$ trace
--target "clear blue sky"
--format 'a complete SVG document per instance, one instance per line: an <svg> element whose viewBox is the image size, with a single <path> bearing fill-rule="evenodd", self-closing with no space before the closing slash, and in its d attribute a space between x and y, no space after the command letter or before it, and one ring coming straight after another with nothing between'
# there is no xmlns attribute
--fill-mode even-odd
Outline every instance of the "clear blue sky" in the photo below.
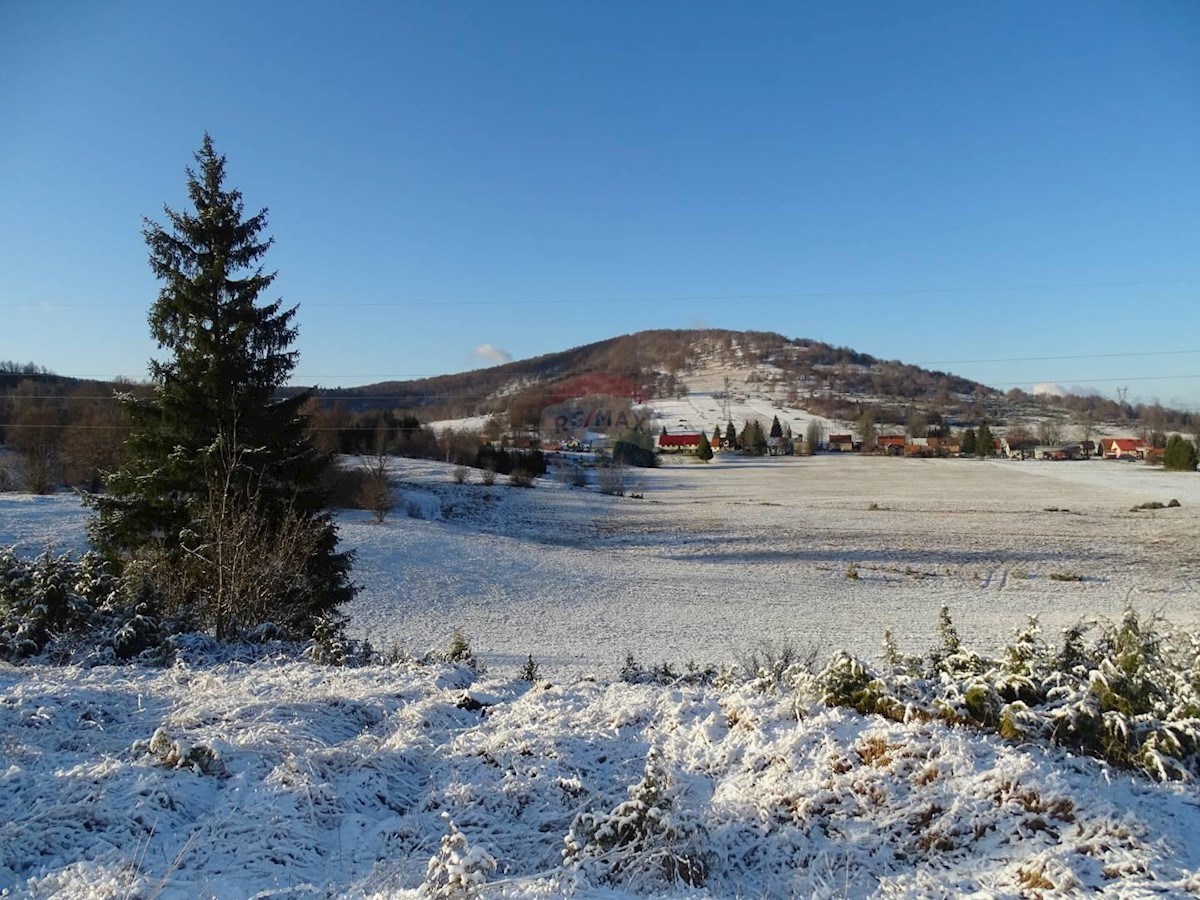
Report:
<svg viewBox="0 0 1200 900"><path fill-rule="evenodd" d="M485 344L520 358L647 328L704 326L779 331L957 372L1002 388L1041 382L1130 388L1130 396L1200 407L1200 3L1188 2L562 3L76 2L0 4L0 358L36 361L66 375L142 377L154 351L145 318L158 287L147 265L140 218L185 205L184 169L207 129L229 161L229 184L243 190L249 210L269 206L278 295L300 305L297 382L332 386L450 372L481 364Z"/></svg>

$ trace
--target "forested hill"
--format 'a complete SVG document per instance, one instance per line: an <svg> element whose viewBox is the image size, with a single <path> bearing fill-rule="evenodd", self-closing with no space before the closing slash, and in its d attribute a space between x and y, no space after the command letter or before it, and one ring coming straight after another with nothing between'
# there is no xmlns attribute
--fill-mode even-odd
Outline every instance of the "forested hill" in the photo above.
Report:
<svg viewBox="0 0 1200 900"><path fill-rule="evenodd" d="M317 393L355 408L382 406L411 411L425 421L507 412L513 422L536 421L536 413L577 380L598 376L630 383L643 400L677 396L696 386L690 379L725 368L734 374L734 382L756 382L764 389L791 395L798 404L811 397L871 397L899 403L952 402L957 398L999 398L992 388L963 378L894 361L885 361L853 350L803 338L790 339L776 333L706 330L654 330L616 337L562 351L484 369L410 381L383 382L355 388L326 389Z"/></svg>

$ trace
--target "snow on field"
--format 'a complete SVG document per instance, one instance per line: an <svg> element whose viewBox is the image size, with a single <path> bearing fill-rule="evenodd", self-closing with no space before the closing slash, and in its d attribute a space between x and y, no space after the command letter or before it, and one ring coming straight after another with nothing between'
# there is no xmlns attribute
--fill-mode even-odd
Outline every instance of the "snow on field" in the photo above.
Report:
<svg viewBox="0 0 1200 900"><path fill-rule="evenodd" d="M1180 895L1200 888L1200 811L1192 786L1154 784L1089 761L930 723L898 724L741 687L661 687L589 681L477 681L467 668L407 664L342 670L274 657L210 662L215 649L196 639L172 668L14 668L0 664L0 891L11 897L162 897L415 896L450 819L466 841L458 856L476 859L489 896L533 897L657 895L703 897L1029 895L1030 891L1098 892L1117 897ZM602 820L627 800L648 769L657 781L654 821L620 809L645 825L638 843L592 854L584 813ZM670 858L689 860L697 887L660 881ZM568 834L583 842L579 867L563 863Z"/></svg>
<svg viewBox="0 0 1200 900"><path fill-rule="evenodd" d="M45 496L9 493L0 493L0 547L16 546L21 555L35 555L49 548L61 552L82 553L87 547L85 528L88 512L81 505L76 495L67 493Z"/></svg>
<svg viewBox="0 0 1200 900"><path fill-rule="evenodd" d="M644 663L729 662L767 640L874 655L886 628L912 653L931 645L939 605L948 604L967 642L990 653L1032 614L1040 615L1047 635L1088 615L1118 616L1127 600L1146 612L1160 610L1181 626L1200 624L1197 584L1200 478L1114 463L1065 464L832 457L755 459L720 457L707 467L686 462L632 474L645 498L609 497L544 480L531 492L502 486L452 485L445 466L419 462L398 463L400 510L381 527L359 512L342 516L342 533L356 549L362 592L350 608L356 633L413 648L446 647L454 627L463 629L490 665L512 668L532 654L550 670L612 674L629 652ZM1180 498L1181 508L1133 513L1131 505ZM419 504L424 520L404 518L407 503Z"/></svg>
<svg viewBox="0 0 1200 900"><path fill-rule="evenodd" d="M1088 891L1128 898L1200 892L1200 805L1193 785L1159 785L1086 759L928 722L894 723L750 688L628 685L613 678L628 651L646 664L731 661L769 641L873 654L886 627L912 652L930 646L939 605L947 603L966 641L990 652L1030 613L1041 614L1046 635L1082 616L1119 613L1126 600L1191 628L1200 623L1196 578L1200 477L1101 462L1070 464L820 457L805 459L720 458L708 466L682 462L628 475L644 498L614 497L544 479L533 489L452 483L449 466L420 461L395 461L397 512L380 526L360 511L338 516L363 591L348 609L355 635L412 649L444 648L460 626L491 671L406 663L357 669L323 668L271 649L230 653L193 638L170 669L0 667L0 892L33 897L413 896L452 819L490 885L484 896L1011 896ZM80 548L85 515L73 498L0 495L0 542ZM637 848L582 847L578 866L562 864L566 841L628 800L649 766L661 786L660 817ZM704 884L668 886L657 882L667 858L685 859ZM529 653L547 680L534 686L512 678ZM1175 497L1180 508L1131 512L1133 504ZM616 883L602 881L614 862L622 863Z"/></svg>
<svg viewBox="0 0 1200 900"><path fill-rule="evenodd" d="M615 674L629 652L645 665L734 662L766 641L874 656L887 628L909 653L932 644L938 608L947 603L968 645L990 653L1033 613L1049 635L1087 615L1117 617L1128 600L1144 612L1160 611L1178 625L1200 626L1200 476L1111 462L1066 463L840 457L757 459L720 456L708 466L677 460L658 470L630 470L629 487L645 498L605 496L543 478L533 490L477 483L453 485L447 465L402 459L394 463L398 509L380 526L364 511L339 514L342 539L358 553L353 576L363 589L348 607L353 635L419 652L447 646L456 627L463 630L485 662L497 671L513 671L532 653L549 673ZM31 498L0 494L0 544L18 542L31 553L50 541L66 549L82 547L84 513L72 497ZM1132 505L1179 498L1180 508L1132 512Z"/></svg>

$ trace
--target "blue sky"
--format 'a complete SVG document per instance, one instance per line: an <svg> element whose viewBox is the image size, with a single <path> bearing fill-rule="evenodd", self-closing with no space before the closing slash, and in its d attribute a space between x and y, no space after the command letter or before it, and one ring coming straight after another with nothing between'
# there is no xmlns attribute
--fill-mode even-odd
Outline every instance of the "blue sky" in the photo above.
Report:
<svg viewBox="0 0 1200 900"><path fill-rule="evenodd" d="M350 384L451 372L483 364L482 346L523 358L646 328L703 326L779 331L956 372L1002 388L1055 382L1200 408L1200 175L1200 5L1190 2L922 3L562 3L61 2L0 4L0 359L33 360L65 375L142 377L155 350L145 319L158 287L147 265L140 218L185 205L184 169L207 129L229 161L229 184L243 190L248 210L269 206L278 296L300 305L297 383Z"/></svg>

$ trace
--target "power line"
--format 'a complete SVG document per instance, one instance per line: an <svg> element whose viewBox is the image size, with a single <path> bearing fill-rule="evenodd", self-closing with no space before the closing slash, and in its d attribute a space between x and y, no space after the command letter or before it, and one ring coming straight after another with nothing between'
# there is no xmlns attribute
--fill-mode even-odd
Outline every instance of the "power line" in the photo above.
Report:
<svg viewBox="0 0 1200 900"><path fill-rule="evenodd" d="M1067 290L1114 287L1137 287L1200 284L1200 278L1179 279L1079 282L951 287L845 291L796 291L776 293L647 296L635 297L457 300L393 300L346 302L297 301L298 305L308 308L354 309L420 307L545 305L652 303L688 303L708 301L742 300L803 299L928 295L1048 290ZM0 308L35 310L145 308L145 303L58 303L15 302L0 304Z"/></svg>

